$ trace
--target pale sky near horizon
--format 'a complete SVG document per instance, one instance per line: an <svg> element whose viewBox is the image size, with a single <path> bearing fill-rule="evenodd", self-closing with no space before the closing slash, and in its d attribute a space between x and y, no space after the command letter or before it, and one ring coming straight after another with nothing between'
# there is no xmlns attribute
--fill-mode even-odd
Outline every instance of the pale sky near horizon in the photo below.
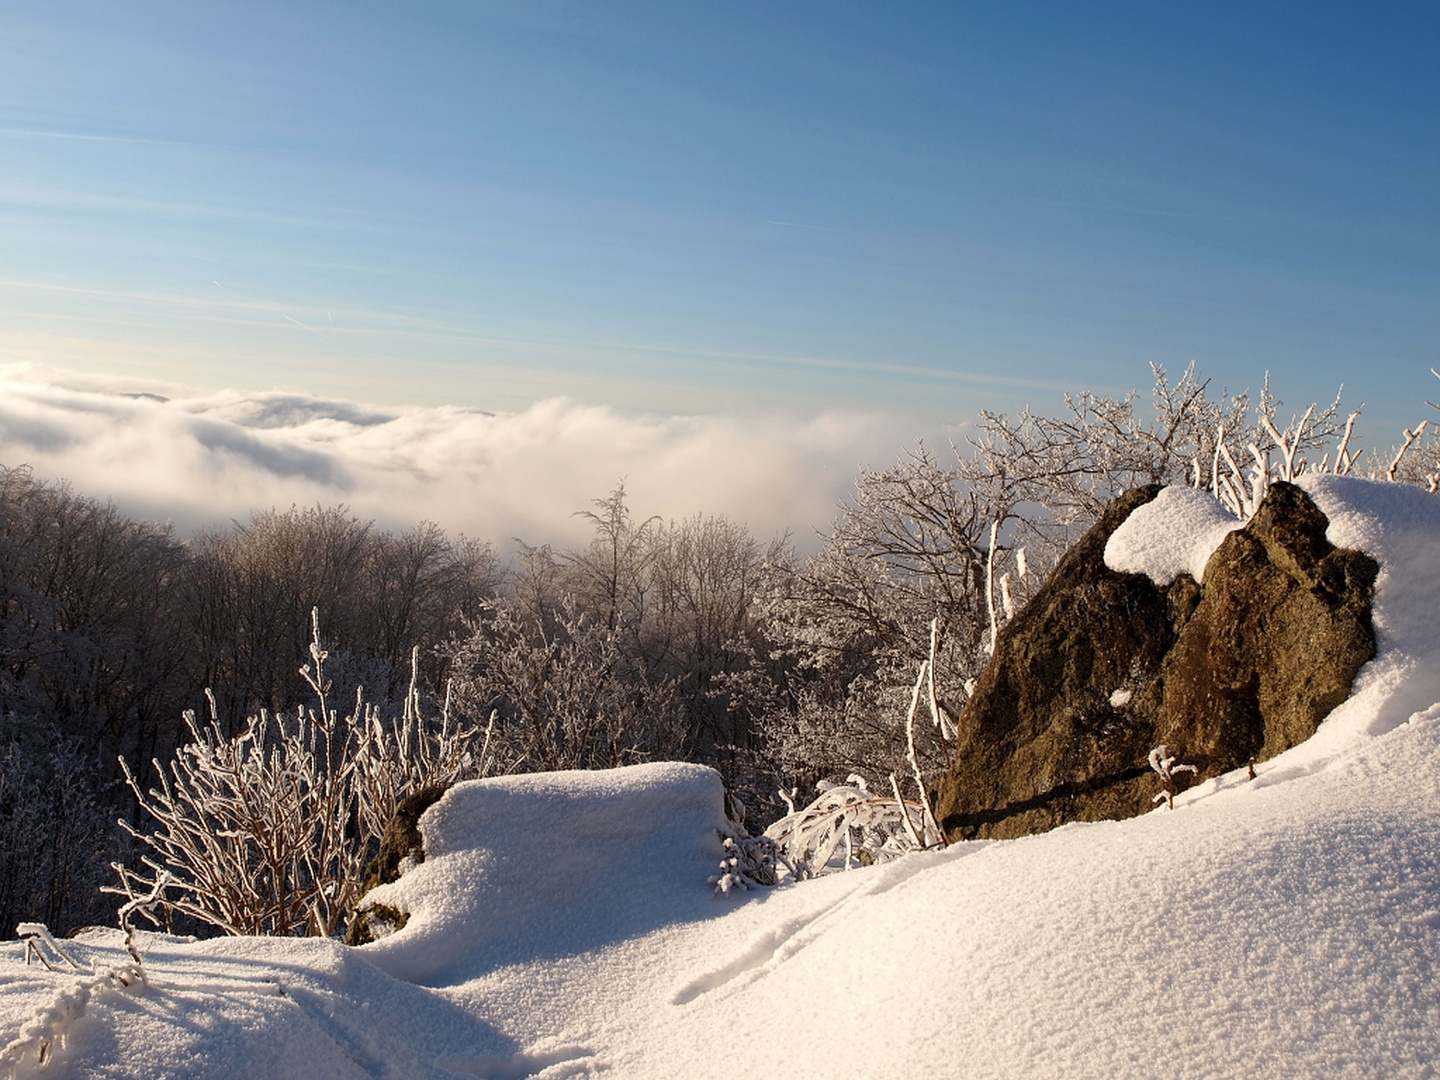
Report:
<svg viewBox="0 0 1440 1080"><path fill-rule="evenodd" d="M1192 359L1219 384L1255 387L1267 369L1288 405L1331 396L1340 381L1375 424L1414 423L1436 393L1440 219L1440 9L1424 4L1068 4L214 3L57 2L0 9L0 361L169 380L203 388L285 389L375 402L519 410L544 397L668 414L881 409L933 422L962 420L978 408L1055 407L1064 388L1146 389L1152 360L1178 372Z"/></svg>

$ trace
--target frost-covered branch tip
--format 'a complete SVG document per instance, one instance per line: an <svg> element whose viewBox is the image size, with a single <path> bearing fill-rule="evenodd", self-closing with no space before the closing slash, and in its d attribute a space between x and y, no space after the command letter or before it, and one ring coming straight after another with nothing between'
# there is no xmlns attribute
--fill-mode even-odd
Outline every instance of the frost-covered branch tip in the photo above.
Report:
<svg viewBox="0 0 1440 1080"><path fill-rule="evenodd" d="M1168 749L1164 743L1152 749L1148 757L1149 766L1161 777L1163 789L1152 798L1152 803L1157 803L1164 799L1169 809L1174 809L1175 779L1176 774L1187 772L1195 775L1198 771L1194 765L1187 764L1175 765L1176 758L1168 755Z"/></svg>
<svg viewBox="0 0 1440 1080"><path fill-rule="evenodd" d="M1395 454L1389 466L1386 479L1394 483L1396 477L1396 472L1401 462L1411 447L1422 435L1429 421L1423 419L1413 430L1405 429L1403 433L1404 441Z"/></svg>

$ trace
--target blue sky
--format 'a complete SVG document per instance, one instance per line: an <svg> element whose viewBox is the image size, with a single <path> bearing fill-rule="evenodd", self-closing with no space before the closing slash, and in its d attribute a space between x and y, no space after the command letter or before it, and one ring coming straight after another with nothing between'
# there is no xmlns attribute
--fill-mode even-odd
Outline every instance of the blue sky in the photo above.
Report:
<svg viewBox="0 0 1440 1080"><path fill-rule="evenodd" d="M1145 389L1151 360L1177 371L1193 358L1218 384L1253 387L1268 368L1287 403L1329 396L1341 380L1374 424L1413 423L1435 395L1440 267L1440 17L1432 5L894 4L47 3L0 8L0 357L219 387L287 388L384 402L517 409L551 394L631 409L685 413L876 408L956 421L980 408L1055 407L1061 388Z"/></svg>

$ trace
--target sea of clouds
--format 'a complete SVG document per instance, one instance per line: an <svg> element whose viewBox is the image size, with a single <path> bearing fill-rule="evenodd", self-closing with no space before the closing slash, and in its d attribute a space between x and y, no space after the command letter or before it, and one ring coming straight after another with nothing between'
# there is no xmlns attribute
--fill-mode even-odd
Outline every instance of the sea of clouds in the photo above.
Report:
<svg viewBox="0 0 1440 1080"><path fill-rule="evenodd" d="M574 516L624 480L631 512L673 519L699 514L722 514L764 538L789 530L801 547L811 547L851 488L860 467L884 468L921 439L941 445L958 431L886 414L825 412L809 417L638 414L556 398L537 402L520 413L491 413L468 407L384 407L290 392L238 390L204 392L170 384L27 365L0 366L0 465L27 465L45 480L66 480L81 494L111 499L132 516L173 522L180 534L270 508L341 504L386 528L402 529L423 520L507 547L513 538L565 546L585 539L587 522Z"/></svg>

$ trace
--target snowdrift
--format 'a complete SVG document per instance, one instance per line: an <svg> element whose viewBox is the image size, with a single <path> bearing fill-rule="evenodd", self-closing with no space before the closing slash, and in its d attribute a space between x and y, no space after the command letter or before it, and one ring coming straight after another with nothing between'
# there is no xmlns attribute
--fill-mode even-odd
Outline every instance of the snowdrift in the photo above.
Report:
<svg viewBox="0 0 1440 1080"><path fill-rule="evenodd" d="M421 818L427 859L394 883L372 890L368 899L411 914L405 928L360 950L369 960L398 978L429 984L453 983L511 963L552 959L587 952L678 920L702 918L715 913L702 886L720 859L724 791L717 772L701 766L667 763L600 771L550 773L482 780L456 785Z"/></svg>
<svg viewBox="0 0 1440 1080"><path fill-rule="evenodd" d="M1440 499L1417 489L1317 476L1303 484L1330 519L1332 542L1369 551L1382 565L1375 610L1380 652L1314 738L1246 773L1223 775L1179 797L1176 807L1127 821L1078 824L1022 840L973 843L759 893L714 897L704 880L718 860L719 782L695 766L657 765L604 773L510 778L457 787L421 819L430 856L385 894L413 913L404 930L356 951L326 941L146 941L149 988L96 993L47 1072L80 1077L332 1076L677 1078L735 1072L813 1077L1429 1077L1440 1057L1440 629ZM0 1042L10 1040L80 976L25 966L19 943L0 944ZM1163 521L1129 548L1138 570L1160 574L1194 566L1222 522L1195 506ZM70 947L82 965L124 958L116 933L95 931Z"/></svg>

